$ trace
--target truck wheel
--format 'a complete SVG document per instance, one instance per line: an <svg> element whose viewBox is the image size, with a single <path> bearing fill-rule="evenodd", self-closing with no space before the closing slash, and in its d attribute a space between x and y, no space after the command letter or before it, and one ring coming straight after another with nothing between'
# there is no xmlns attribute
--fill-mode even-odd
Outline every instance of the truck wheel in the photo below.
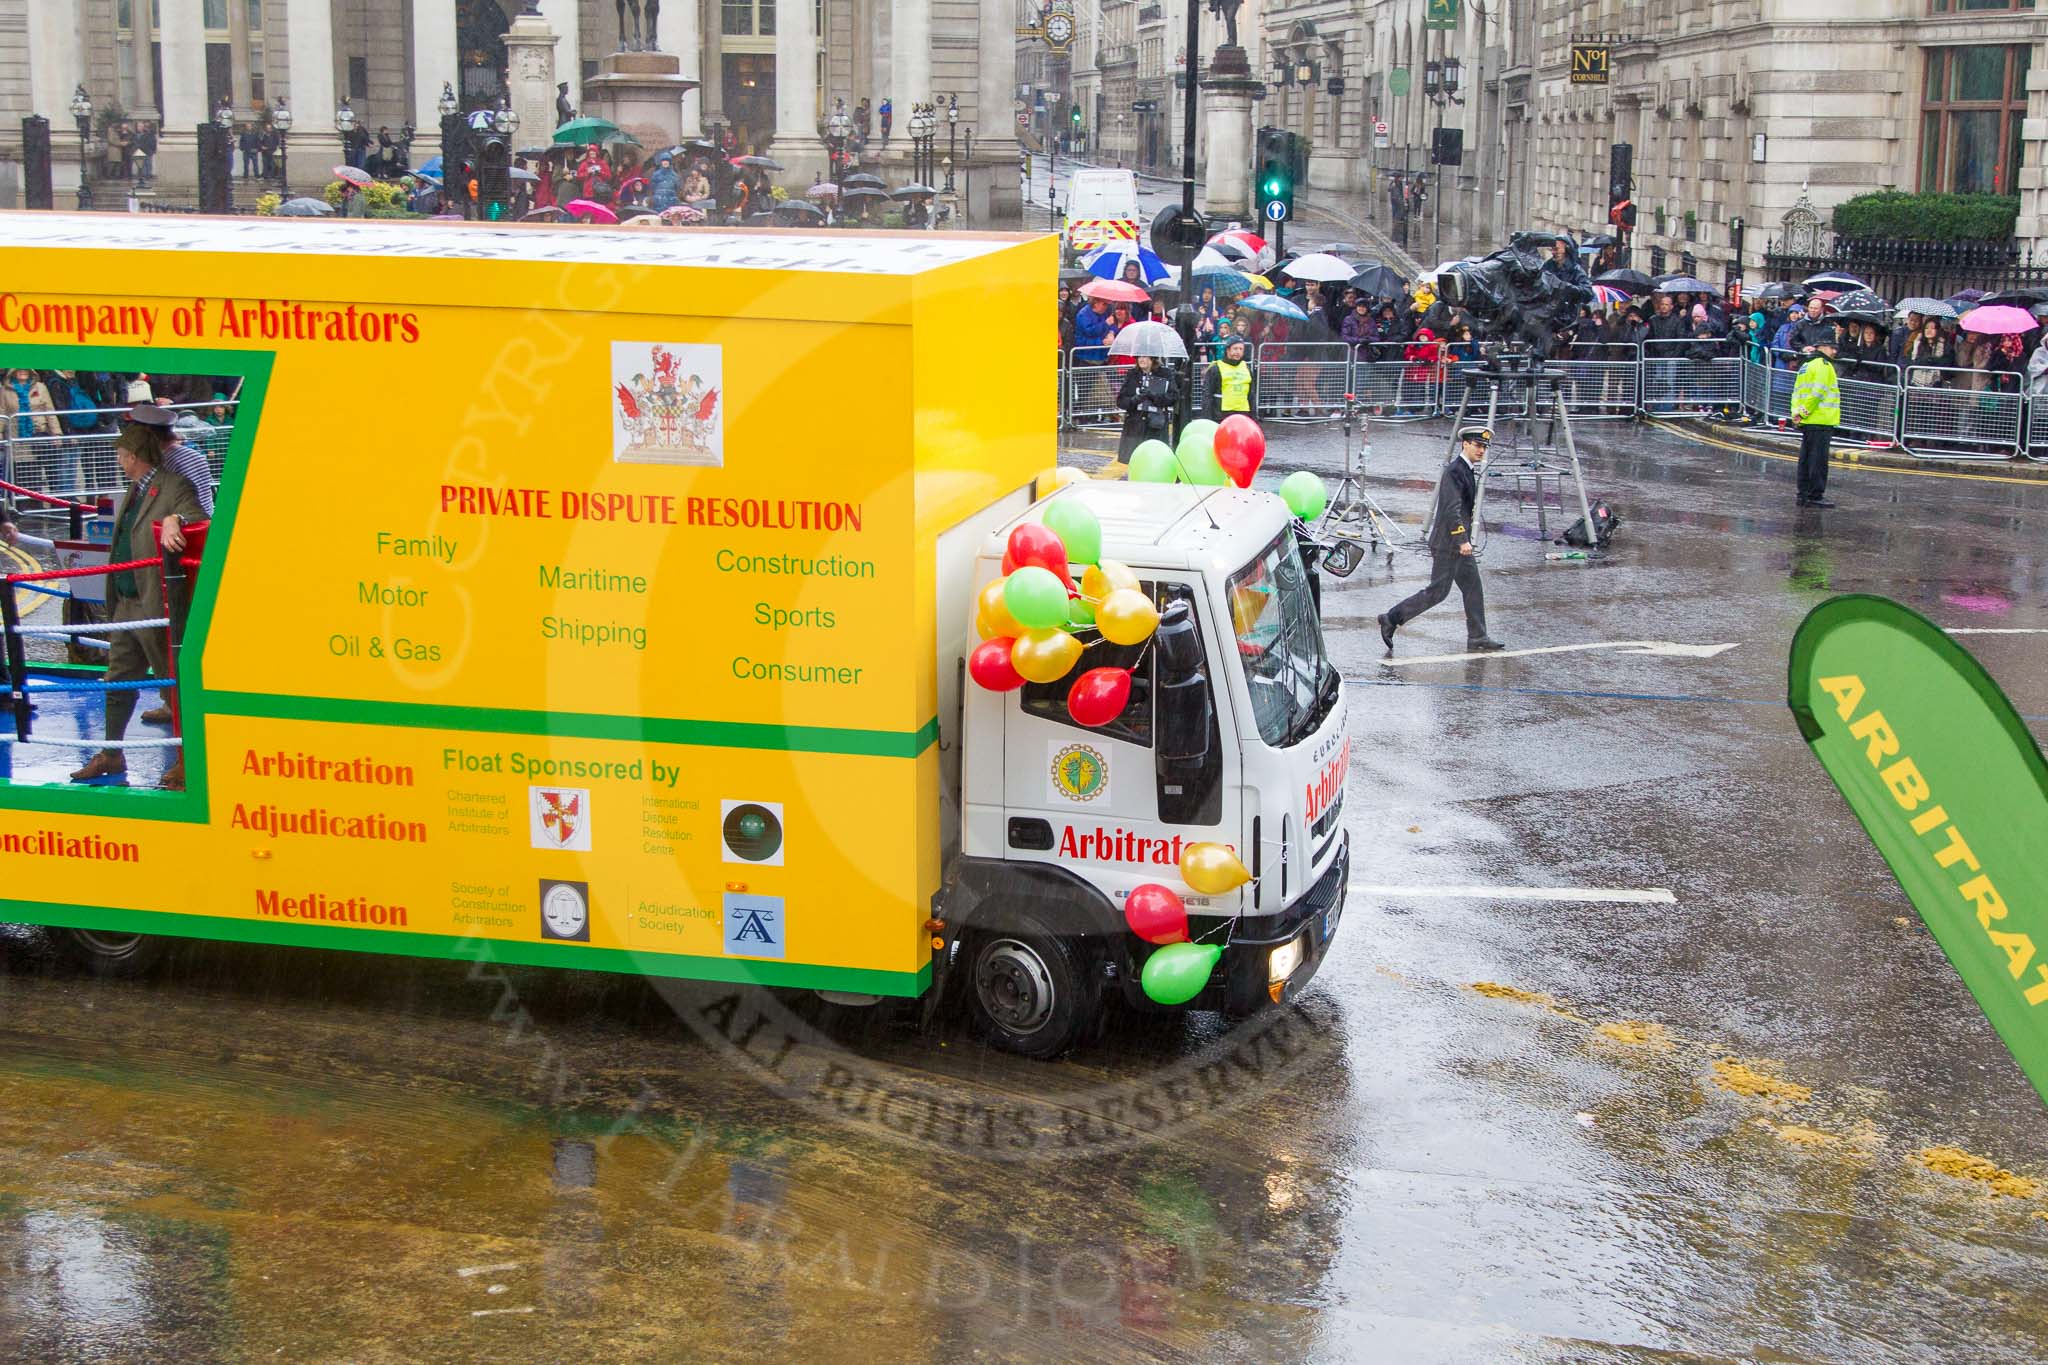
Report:
<svg viewBox="0 0 2048 1365"><path fill-rule="evenodd" d="M170 940L157 936L80 929L60 930L59 942L70 958L99 977L113 979L129 979L143 976L153 969L169 952Z"/></svg>
<svg viewBox="0 0 2048 1365"><path fill-rule="evenodd" d="M1038 1059L1054 1058L1072 1047L1099 1014L1099 982L1075 940L1056 933L1028 913L1016 916L1005 930L975 934L963 984L975 1029L1003 1050Z"/></svg>

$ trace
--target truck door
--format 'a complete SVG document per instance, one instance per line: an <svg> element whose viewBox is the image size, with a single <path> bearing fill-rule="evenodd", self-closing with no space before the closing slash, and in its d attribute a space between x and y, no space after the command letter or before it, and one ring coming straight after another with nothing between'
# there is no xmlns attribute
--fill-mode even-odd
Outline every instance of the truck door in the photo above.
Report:
<svg viewBox="0 0 2048 1365"><path fill-rule="evenodd" d="M1163 759L1158 744L1161 671L1154 646L1119 647L1102 640L1089 646L1074 674L1053 684L1028 684L1008 695L1004 716L1005 788L1005 859L1053 863L1086 878L1119 904L1130 888L1151 881L1179 888L1178 857L1185 844L1209 839L1240 846L1240 755L1220 734L1219 639L1198 581L1161 574L1140 584L1162 610L1175 601L1186 602L1194 611L1206 666L1198 689L1181 688L1175 705L1194 706L1206 698L1210 738L1205 755L1193 761ZM1074 678L1087 668L1122 666L1133 670L1131 699L1120 718L1100 728L1081 727L1067 713L1066 696ZM1207 905L1212 911L1235 908L1235 894L1228 905ZM1190 908L1205 908L1201 898L1190 898Z"/></svg>

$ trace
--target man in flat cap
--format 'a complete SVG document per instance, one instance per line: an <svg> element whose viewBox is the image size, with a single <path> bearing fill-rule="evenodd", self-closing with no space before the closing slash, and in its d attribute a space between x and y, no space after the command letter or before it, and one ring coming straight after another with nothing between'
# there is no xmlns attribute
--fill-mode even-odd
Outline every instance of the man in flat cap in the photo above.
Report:
<svg viewBox="0 0 2048 1365"><path fill-rule="evenodd" d="M1485 425L1470 425L1460 429L1460 450L1446 465L1439 482L1427 542L1432 553L1432 574L1427 586L1377 618L1389 656L1393 651L1395 631L1402 625L1442 602L1455 584L1460 591L1467 622L1467 650L1482 652L1500 651L1505 645L1489 636L1485 622L1483 589L1474 554L1471 535L1479 467L1483 464L1494 433Z"/></svg>

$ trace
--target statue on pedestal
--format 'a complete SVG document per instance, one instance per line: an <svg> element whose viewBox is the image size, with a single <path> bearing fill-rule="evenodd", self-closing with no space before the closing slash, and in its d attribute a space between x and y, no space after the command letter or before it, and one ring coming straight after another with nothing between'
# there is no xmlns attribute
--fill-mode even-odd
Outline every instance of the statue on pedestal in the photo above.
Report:
<svg viewBox="0 0 2048 1365"><path fill-rule="evenodd" d="M1242 4L1242 0L1209 0L1209 8L1212 14L1222 19L1226 28L1225 46L1238 47L1237 14Z"/></svg>
<svg viewBox="0 0 2048 1365"><path fill-rule="evenodd" d="M660 0L615 0L619 24L621 48L626 51L658 52L657 33ZM632 19L630 31L627 22L629 11Z"/></svg>

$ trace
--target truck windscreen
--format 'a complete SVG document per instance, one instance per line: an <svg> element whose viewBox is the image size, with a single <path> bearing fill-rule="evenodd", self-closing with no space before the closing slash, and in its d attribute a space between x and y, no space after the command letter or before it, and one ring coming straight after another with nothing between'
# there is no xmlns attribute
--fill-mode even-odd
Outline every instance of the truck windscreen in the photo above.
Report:
<svg viewBox="0 0 2048 1365"><path fill-rule="evenodd" d="M1243 667L1260 736L1269 746L1284 747L1310 733L1336 695L1334 667L1329 662L1306 568L1292 530L1282 533L1227 583L1227 596L1240 662Z"/></svg>

